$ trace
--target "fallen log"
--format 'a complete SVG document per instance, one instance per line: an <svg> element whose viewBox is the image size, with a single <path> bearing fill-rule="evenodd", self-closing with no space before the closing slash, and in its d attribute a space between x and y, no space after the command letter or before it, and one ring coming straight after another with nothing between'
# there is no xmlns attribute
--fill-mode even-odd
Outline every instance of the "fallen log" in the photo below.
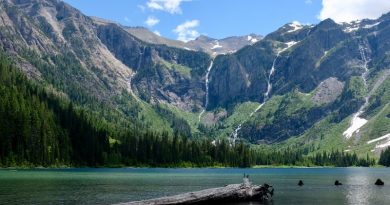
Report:
<svg viewBox="0 0 390 205"><path fill-rule="evenodd" d="M269 190L270 186L266 184L262 186L250 185L252 184L243 182L243 184L236 184L228 185L224 187L214 188L193 192L181 194L173 196L165 197L154 199L117 204L120 205L174 205L187 204L217 204L227 202L259 201L267 200L271 197L273 193L273 188L271 191Z"/></svg>

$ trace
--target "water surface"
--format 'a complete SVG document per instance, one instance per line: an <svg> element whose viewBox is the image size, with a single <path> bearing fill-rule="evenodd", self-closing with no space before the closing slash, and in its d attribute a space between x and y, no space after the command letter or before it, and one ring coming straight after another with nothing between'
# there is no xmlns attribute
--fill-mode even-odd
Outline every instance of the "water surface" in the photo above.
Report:
<svg viewBox="0 0 390 205"><path fill-rule="evenodd" d="M275 196L269 204L354 204L390 204L390 169L380 168L315 168L293 169L280 168L254 169L140 169L124 168L122 169L46 169L24 170L0 170L0 204L108 204L153 198L209 188L222 186L233 183L241 183L243 173L249 174L254 184L269 183L275 187ZM373 184L378 177L385 181L385 186L379 188ZM340 181L345 185L338 187L333 185L336 179ZM304 187L298 187L297 182L302 179L305 183Z"/></svg>

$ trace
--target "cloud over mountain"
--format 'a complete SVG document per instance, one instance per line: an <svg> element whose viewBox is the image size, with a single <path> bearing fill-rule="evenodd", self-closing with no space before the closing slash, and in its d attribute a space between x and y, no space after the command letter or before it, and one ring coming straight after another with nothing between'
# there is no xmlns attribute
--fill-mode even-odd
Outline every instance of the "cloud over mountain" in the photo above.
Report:
<svg viewBox="0 0 390 205"><path fill-rule="evenodd" d="M376 18L390 11L390 4L389 0L341 0L343 1L337 0L323 0L322 3L323 7L319 15L319 19L323 20L327 18L331 18L338 22L348 22L360 19L368 18L371 19Z"/></svg>

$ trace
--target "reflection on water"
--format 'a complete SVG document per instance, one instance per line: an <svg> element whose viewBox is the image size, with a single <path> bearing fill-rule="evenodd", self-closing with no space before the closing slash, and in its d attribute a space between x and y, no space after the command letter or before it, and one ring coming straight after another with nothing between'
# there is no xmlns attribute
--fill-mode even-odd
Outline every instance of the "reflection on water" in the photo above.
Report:
<svg viewBox="0 0 390 205"><path fill-rule="evenodd" d="M362 169L361 171L360 169L358 174L351 174L347 176L347 183L346 185L348 190L347 199L348 204L352 205L361 204L369 204L369 199L371 195L373 195L374 188L373 186L373 182L374 181L370 180L369 174L369 170L367 169Z"/></svg>
<svg viewBox="0 0 390 205"><path fill-rule="evenodd" d="M111 204L159 197L226 185L241 182L243 173L249 174L254 184L260 184L267 183L273 185L275 189L274 199L266 204L275 205L288 204L292 205L313 204L317 205L328 204L390 204L390 169L380 168L315 168L311 169L84 169L24 170L12 171L0 169L0 204ZM374 183L377 178L382 178L385 182L385 186L381 187L375 186ZM335 179L340 181L344 184L338 187L334 186ZM237 203L243 205L256 205L261 203ZM303 180L304 186L297 186L298 180Z"/></svg>

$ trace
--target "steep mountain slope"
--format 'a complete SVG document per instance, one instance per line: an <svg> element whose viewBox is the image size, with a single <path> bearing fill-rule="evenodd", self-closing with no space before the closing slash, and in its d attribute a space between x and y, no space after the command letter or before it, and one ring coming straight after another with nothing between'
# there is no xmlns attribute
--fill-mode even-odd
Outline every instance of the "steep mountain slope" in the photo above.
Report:
<svg viewBox="0 0 390 205"><path fill-rule="evenodd" d="M154 44L159 44L168 46L187 50L200 51L205 52L213 56L221 54L232 53L248 45L251 45L261 40L262 36L254 34L250 34L245 36L237 36L229 37L221 39L215 39L202 35L195 39L190 41L186 42L175 40L165 38L143 27L131 27L123 26L114 22L109 21L95 17L91 17L95 22L95 23L104 25L111 24L116 24L123 29L133 36L147 43Z"/></svg>
<svg viewBox="0 0 390 205"><path fill-rule="evenodd" d="M271 144L283 141L292 137L299 137L297 141L282 144L290 146L295 143L313 145L309 142L318 139L338 139L339 148L349 151L355 151L365 148L364 153L368 152L367 143L368 139L380 138L388 133L390 126L384 124L385 118L367 114L372 112L374 94L384 83L388 76L384 70L390 67L389 63L388 32L389 27L388 14L377 20L368 20L340 25L328 19L315 26L300 26L289 24L265 37L262 41L251 47L244 48L234 54L223 56L217 58L211 74L210 91L210 109L217 107L229 108L239 103L248 101L267 102L253 111L258 111L243 120L236 122L235 126L239 128L239 136L247 139L252 142ZM339 126L338 131L326 134L325 129L312 132L318 125L329 129L332 124ZM374 121L380 121L380 133L372 132ZM385 147L387 137L382 137L376 149ZM322 147L318 144L314 147L320 151L323 147L329 147L330 141L324 141ZM379 103L377 99L378 106L384 109L389 102L383 100ZM367 120L367 124L358 124L359 119ZM260 49L267 50L261 54ZM266 58L258 62L258 58ZM274 96L267 101L270 95ZM371 129L371 134L366 133ZM351 26L357 27L351 30ZM267 57L266 53L272 54Z"/></svg>
<svg viewBox="0 0 390 205"><path fill-rule="evenodd" d="M209 54L214 56L218 55L223 54L233 53L242 48L248 45L251 45L261 40L262 38L263 37L258 35L252 34L245 36L237 36L229 37L221 39L215 39L202 35L195 39L186 43L187 48L188 48L205 52L209 53Z"/></svg>
<svg viewBox="0 0 390 205"><path fill-rule="evenodd" d="M88 17L60 0L0 0L0 45L2 50L13 59L31 79L61 95L79 106L100 116L115 127L132 126L142 130L164 131L186 136L220 138L242 139L255 144L280 148L304 148L312 153L319 152L333 148L364 153L378 153L390 144L389 108L390 44L390 13L375 20L364 20L350 23L338 24L330 19L325 20L316 25L301 25L295 22L287 24L263 38L253 35L218 40L202 36L195 40L185 43L164 39L142 28L127 28L112 22Z"/></svg>
<svg viewBox="0 0 390 205"><path fill-rule="evenodd" d="M139 121L146 126L154 129L171 130L169 121L158 114L153 105L137 100L140 98L153 104L160 102L168 102L186 110L199 109L203 105L204 91L202 76L210 62L210 58L207 54L159 45L152 45L139 40L115 24L98 24L92 19L84 15L64 2L55 0L43 0L23 1L1 0L0 44L3 50L12 56L29 76L45 84L50 84L60 91L65 93L72 100L83 105L89 106L97 101L104 104L104 109L122 113L125 118L129 117L134 121ZM100 112L102 108L92 108ZM123 102L125 98L130 102Z"/></svg>

